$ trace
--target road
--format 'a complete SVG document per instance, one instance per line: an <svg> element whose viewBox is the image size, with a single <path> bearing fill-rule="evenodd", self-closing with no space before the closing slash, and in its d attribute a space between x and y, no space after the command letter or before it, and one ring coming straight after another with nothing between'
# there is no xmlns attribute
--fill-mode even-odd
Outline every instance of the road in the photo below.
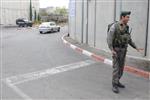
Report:
<svg viewBox="0 0 150 100"><path fill-rule="evenodd" d="M61 37L68 31L67 27L63 27L59 33L39 34L38 29L34 28L6 28L8 29L2 28L1 31L1 40L2 38L1 49L2 52L1 57L2 57L1 62L1 100L104 100L148 100L149 98L149 80L137 76L130 73L125 72L121 82L126 85L126 89L120 89L120 94L116 94L111 91L111 86L112 70L111 66L105 64L100 62L95 61L87 56L80 54L63 44Z"/></svg>

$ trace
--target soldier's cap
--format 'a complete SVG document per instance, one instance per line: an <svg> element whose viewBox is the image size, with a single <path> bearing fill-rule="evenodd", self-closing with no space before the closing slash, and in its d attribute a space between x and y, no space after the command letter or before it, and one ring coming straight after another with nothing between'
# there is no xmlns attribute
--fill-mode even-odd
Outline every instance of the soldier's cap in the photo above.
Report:
<svg viewBox="0 0 150 100"><path fill-rule="evenodd" d="M132 14L131 13L131 11L122 11L120 15L120 17L124 16Z"/></svg>

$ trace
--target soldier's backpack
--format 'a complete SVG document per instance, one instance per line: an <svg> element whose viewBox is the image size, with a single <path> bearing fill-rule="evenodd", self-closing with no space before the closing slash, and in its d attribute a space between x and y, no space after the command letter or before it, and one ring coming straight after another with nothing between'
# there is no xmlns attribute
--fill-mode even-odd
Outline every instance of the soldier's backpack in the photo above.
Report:
<svg viewBox="0 0 150 100"><path fill-rule="evenodd" d="M115 21L112 23L108 24L107 33L109 32L110 28L113 24L117 23L119 21Z"/></svg>
<svg viewBox="0 0 150 100"><path fill-rule="evenodd" d="M119 21L115 21L112 23L108 24L107 33L107 44L109 44L109 40L108 36L110 35L109 32L110 29L112 25L118 22Z"/></svg>

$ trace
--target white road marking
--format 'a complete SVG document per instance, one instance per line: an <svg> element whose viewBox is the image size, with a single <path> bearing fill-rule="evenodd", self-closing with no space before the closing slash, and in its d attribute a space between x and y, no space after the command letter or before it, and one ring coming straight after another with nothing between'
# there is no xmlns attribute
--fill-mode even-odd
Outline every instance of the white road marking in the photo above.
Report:
<svg viewBox="0 0 150 100"><path fill-rule="evenodd" d="M94 63L96 62L93 60L84 60L86 61L82 61L70 64L57 67L53 68L40 71L29 73L21 75L9 77L10 78L6 78L7 81L13 85L15 85L19 84L33 80L35 80L43 77L47 77L47 76L56 74L61 73L67 71L74 70L72 69L77 69L83 67L85 67Z"/></svg>
<svg viewBox="0 0 150 100"><path fill-rule="evenodd" d="M92 53L86 50L85 51L84 49L82 53L88 56L92 56Z"/></svg>
<svg viewBox="0 0 150 100"><path fill-rule="evenodd" d="M23 92L16 86L9 82L11 81L7 79L5 81L6 85L12 89L20 96L25 100L32 100L30 97Z"/></svg>

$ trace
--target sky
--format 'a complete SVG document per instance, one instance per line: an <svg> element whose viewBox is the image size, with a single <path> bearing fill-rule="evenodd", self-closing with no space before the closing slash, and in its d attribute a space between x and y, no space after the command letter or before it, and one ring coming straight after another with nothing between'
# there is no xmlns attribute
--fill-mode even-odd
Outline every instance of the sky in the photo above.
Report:
<svg viewBox="0 0 150 100"><path fill-rule="evenodd" d="M40 2L40 8L44 8L52 6L55 7L61 7L66 6L64 7L68 8L69 0L39 0Z"/></svg>

